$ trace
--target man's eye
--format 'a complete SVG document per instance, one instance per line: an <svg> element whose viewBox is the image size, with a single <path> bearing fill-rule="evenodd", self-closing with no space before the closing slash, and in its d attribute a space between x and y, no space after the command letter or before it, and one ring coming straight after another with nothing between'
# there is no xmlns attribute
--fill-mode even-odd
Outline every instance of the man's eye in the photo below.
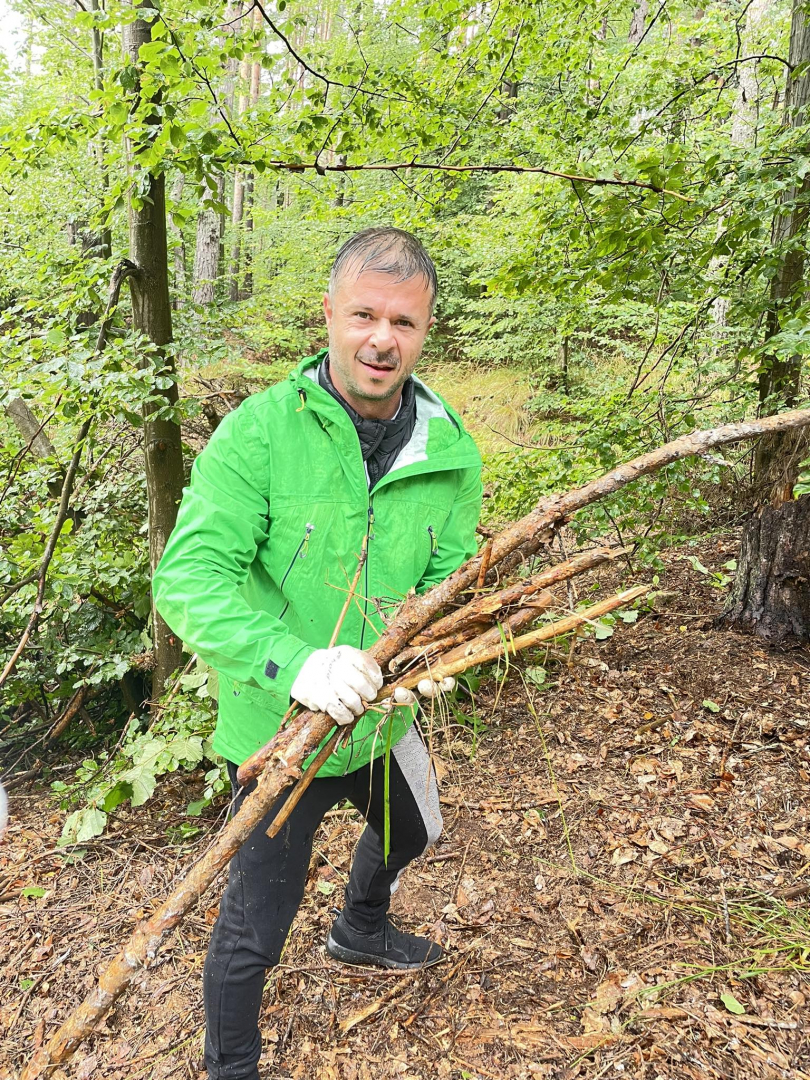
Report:
<svg viewBox="0 0 810 1080"><path fill-rule="evenodd" d="M369 312L355 312L355 316L362 319L368 319L371 317Z"/></svg>
<svg viewBox="0 0 810 1080"><path fill-rule="evenodd" d="M398 324L404 327L409 328L413 328L413 323L407 320L398 320Z"/></svg>

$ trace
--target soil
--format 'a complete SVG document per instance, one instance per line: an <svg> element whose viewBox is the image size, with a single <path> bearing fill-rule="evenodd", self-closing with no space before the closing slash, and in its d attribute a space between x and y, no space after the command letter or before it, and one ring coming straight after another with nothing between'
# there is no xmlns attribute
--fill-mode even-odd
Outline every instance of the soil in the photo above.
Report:
<svg viewBox="0 0 810 1080"><path fill-rule="evenodd" d="M807 1020L810 997L810 835L806 794L810 773L810 652L807 647L777 648L715 626L726 595L723 565L737 553L737 538L725 535L667 555L652 607L602 641L589 634L563 659L541 652L512 664L505 680L488 677L462 711L434 717L432 736L442 778L445 836L406 876L391 909L404 927L431 934L446 947L446 961L427 972L401 975L339 966L322 949L361 825L351 809L332 811L318 837L305 899L280 966L268 976L261 1021L265 1047L262 1076L327 1080L502 1078L810 1078ZM87 990L139 918L151 910L222 822L222 807L211 809L204 833L190 843L176 841L188 801L200 795L201 774L165 781L148 805L118 815L108 833L79 852L55 848L63 817L48 788L29 786L13 791L12 823L0 853L0 1070L18 1068ZM222 884L218 884L170 938L152 966L67 1066L50 1074L75 1080L202 1077L201 967ZM651 580L649 571L623 578L615 565L593 576L598 592L577 581L581 595L606 595L617 586Z"/></svg>

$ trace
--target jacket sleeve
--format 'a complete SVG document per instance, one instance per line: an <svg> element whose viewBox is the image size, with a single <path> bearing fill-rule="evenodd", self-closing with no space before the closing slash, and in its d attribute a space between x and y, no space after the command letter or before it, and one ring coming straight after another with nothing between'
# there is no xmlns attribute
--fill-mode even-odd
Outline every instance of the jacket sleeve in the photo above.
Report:
<svg viewBox="0 0 810 1080"><path fill-rule="evenodd" d="M416 588L417 593L423 593L446 578L468 559L477 553L476 529L480 518L483 488L480 469L464 469L460 486L451 512L442 530L436 538L436 548L421 579Z"/></svg>
<svg viewBox="0 0 810 1080"><path fill-rule="evenodd" d="M268 538L269 510L265 492L269 490L270 448L257 437L252 407L247 402L225 418L193 465L190 486L185 489L175 526L153 578L154 603L170 628L208 663L229 678L268 691L286 709L291 686L305 659L314 651L270 613L251 608L240 592L260 544Z"/></svg>

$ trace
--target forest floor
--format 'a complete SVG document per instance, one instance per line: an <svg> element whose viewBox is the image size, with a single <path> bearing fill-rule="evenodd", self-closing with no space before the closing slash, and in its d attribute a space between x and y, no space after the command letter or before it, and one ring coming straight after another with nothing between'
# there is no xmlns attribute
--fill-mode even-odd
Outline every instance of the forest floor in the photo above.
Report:
<svg viewBox="0 0 810 1080"><path fill-rule="evenodd" d="M776 648L715 627L725 594L687 556L716 572L736 551L736 538L727 535L666 555L658 608L603 640L581 639L570 663L547 660L548 680L539 687L514 666L503 686L489 679L476 695L477 737L469 724L436 717L433 736L441 768L445 832L436 849L411 867L392 906L403 925L434 935L447 949L446 961L425 973L399 975L339 966L322 947L361 826L353 810L335 810L318 835L304 902L281 964L268 978L261 1020L265 1049L263 1076L328 1080L623 1077L644 1078L810 1077L810 956L808 786L810 779L810 651ZM10 833L0 850L0 1068L18 1066L86 991L137 920L152 909L222 821L211 812L206 833L191 843L176 840L188 800L199 796L199 774L165 781L149 805L117 815L107 835L85 846L83 856L56 847L63 815L46 787L16 788ZM66 1068L51 1075L79 1079L200 1078L203 1022L200 979L209 930L217 914L218 883L166 943L155 964ZM604 590L613 589L619 569L612 565L598 576Z"/></svg>

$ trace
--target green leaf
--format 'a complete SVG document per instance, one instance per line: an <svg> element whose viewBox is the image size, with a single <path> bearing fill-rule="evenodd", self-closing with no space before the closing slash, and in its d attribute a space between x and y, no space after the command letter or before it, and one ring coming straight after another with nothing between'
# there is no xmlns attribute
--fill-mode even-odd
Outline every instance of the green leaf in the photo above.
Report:
<svg viewBox="0 0 810 1080"><path fill-rule="evenodd" d="M604 640L611 637L614 632L614 626L604 621L600 620L595 625L595 636L596 640Z"/></svg>
<svg viewBox="0 0 810 1080"><path fill-rule="evenodd" d="M201 799L190 802L188 805L186 813L190 816L198 816L210 801L206 799Z"/></svg>
<svg viewBox="0 0 810 1080"><path fill-rule="evenodd" d="M58 842L59 846L83 842L101 834L106 824L107 814L95 807L85 807L70 814L63 825L62 833Z"/></svg>
<svg viewBox="0 0 810 1080"><path fill-rule="evenodd" d="M334 892L336 887L333 882L323 880L319 880L316 885L317 890L324 895L329 896Z"/></svg>
<svg viewBox="0 0 810 1080"><path fill-rule="evenodd" d="M31 898L42 898L46 892L45 888L37 886L29 886L21 889L21 896Z"/></svg>
<svg viewBox="0 0 810 1080"><path fill-rule="evenodd" d="M525 675L533 684L539 687L543 686L546 682L547 678L547 673L544 667L540 666L534 666L525 668Z"/></svg>
<svg viewBox="0 0 810 1080"><path fill-rule="evenodd" d="M638 610L626 610L618 613L619 618L626 624L632 624L636 622L638 618L639 612Z"/></svg>
<svg viewBox="0 0 810 1080"><path fill-rule="evenodd" d="M717 713L720 711L720 707L717 703L710 699L704 699L701 706L713 713Z"/></svg>
<svg viewBox="0 0 810 1080"><path fill-rule="evenodd" d="M57 328L53 328L46 334L46 341L51 345L58 347L63 346L67 340L66 336L63 331Z"/></svg>
<svg viewBox="0 0 810 1080"><path fill-rule="evenodd" d="M127 800L132 797L133 789L131 785L124 781L119 781L107 794L101 805L104 812L108 813Z"/></svg>
<svg viewBox="0 0 810 1080"><path fill-rule="evenodd" d="M725 993L720 995L720 1000L728 1011L736 1015L741 1015L745 1013L745 1007L730 993Z"/></svg>

